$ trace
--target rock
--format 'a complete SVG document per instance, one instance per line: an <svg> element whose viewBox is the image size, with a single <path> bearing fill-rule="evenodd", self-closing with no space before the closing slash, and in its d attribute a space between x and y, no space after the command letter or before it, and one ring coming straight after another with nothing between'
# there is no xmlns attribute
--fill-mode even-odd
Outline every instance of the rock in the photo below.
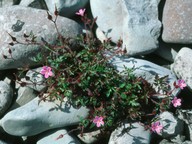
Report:
<svg viewBox="0 0 192 144"><path fill-rule="evenodd" d="M173 64L171 66L171 70L175 73L178 78L185 80L186 83L189 89L192 90L192 64L191 66L192 61L191 56L192 58L192 50L189 48L185 47L181 49L178 53Z"/></svg>
<svg viewBox="0 0 192 144"><path fill-rule="evenodd" d="M107 40L107 38L103 32L98 28L96 30L96 36L103 44L104 40Z"/></svg>
<svg viewBox="0 0 192 144"><path fill-rule="evenodd" d="M134 123L132 124L133 128L129 130L125 131L125 129L130 127L130 123L129 125L128 123L124 125L120 127L119 127L113 131L110 137L109 142L108 144L148 144L150 143L151 135L149 130L145 130L145 128L138 123Z"/></svg>
<svg viewBox="0 0 192 144"><path fill-rule="evenodd" d="M84 143L87 144L91 144L96 143L99 139L99 137L98 137L101 133L101 131L99 130L94 131L85 133L84 132L82 137L81 134L79 134L77 135L80 140Z"/></svg>
<svg viewBox="0 0 192 144"><path fill-rule="evenodd" d="M66 126L75 125L79 123L80 122L80 118L78 117L86 118L88 115L89 111L87 108L83 107L76 109L69 105L64 102L62 104L59 102L55 102L41 101L39 104L39 99L38 97L23 106L20 107L7 113L0 121L1 125L5 131L9 134L17 136L30 136L35 135L50 129L63 127Z"/></svg>
<svg viewBox="0 0 192 144"><path fill-rule="evenodd" d="M40 43L44 43L41 41L45 41L51 44L52 44L56 42L57 36L56 30L53 23L49 20L47 18L47 13L45 10L41 10L27 7L15 6L11 6L13 7L1 8L0 9L0 34L1 32L0 39L1 39L0 44L1 49L0 50L0 70L7 69L17 68L22 67L27 67L36 65L39 63L34 62L33 58L39 53L43 51L42 46L34 45L29 45L15 44L14 46L10 46L9 43L13 41L9 35L10 34L18 39L18 41L24 42L25 40L23 36L24 32L25 33L29 35L32 32L36 37L37 35L36 41ZM57 26L60 33L65 37L74 37L83 32L81 26L74 21L63 17L58 17L57 22ZM12 57L15 59L6 59L1 55L5 55L10 58L10 55L8 51L10 49L12 52ZM29 15L30 12L30 17Z"/></svg>
<svg viewBox="0 0 192 144"><path fill-rule="evenodd" d="M128 68L135 68L135 70L133 73L138 77L142 77L146 80L151 84L155 83L154 82L155 76L157 75L160 77L168 76L167 80L166 80L167 82L170 86L170 90L173 90L174 88L174 87L173 83L178 80L177 79L175 75L168 69L153 63L145 60L133 58L132 57L128 58L127 58L123 56L114 56L110 61L111 64L120 72L121 72L124 70L124 66ZM175 96L180 92L180 89L175 89L172 94Z"/></svg>
<svg viewBox="0 0 192 144"><path fill-rule="evenodd" d="M192 124L192 110L178 110L178 118L184 121L185 121L186 124Z"/></svg>
<svg viewBox="0 0 192 144"><path fill-rule="evenodd" d="M183 133L184 127L184 122L181 120L173 116L173 114L167 111L164 112L159 115L159 120L161 124L162 126L163 124L163 128L160 134L158 134L164 138L169 138L174 137L178 135Z"/></svg>
<svg viewBox="0 0 192 144"><path fill-rule="evenodd" d="M45 0L46 4L48 8L51 13L54 13L55 9L55 4L59 12L59 15L66 17L70 17L74 16L77 11L82 8L84 8L89 1L90 0L71 0L73 1L65 0Z"/></svg>
<svg viewBox="0 0 192 144"><path fill-rule="evenodd" d="M162 38L165 42L170 43L174 43L191 44L192 42L192 23L191 21L192 17L191 12L192 14L192 1L188 0L175 0L174 2L171 0L166 0L165 5L163 11L163 19L162 17L163 29Z"/></svg>
<svg viewBox="0 0 192 144"><path fill-rule="evenodd" d="M29 102L35 98L36 98L37 94L35 94L34 90L32 88L26 87L20 87L18 90L18 95L16 101L11 107L10 109L14 109L24 105Z"/></svg>
<svg viewBox="0 0 192 144"><path fill-rule="evenodd" d="M181 144L192 144L192 141L185 141Z"/></svg>
<svg viewBox="0 0 192 144"><path fill-rule="evenodd" d="M29 87L39 92L41 92L45 90L47 86L45 84L45 79L41 73L40 75L40 72L42 68L43 67L41 67L34 69L30 70L26 73L26 77L30 78L28 79L25 78L20 81L25 82L27 83L27 87Z"/></svg>
<svg viewBox="0 0 192 144"><path fill-rule="evenodd" d="M78 138L76 138L70 134L71 135L69 135L67 130L63 129L58 130L58 129L56 130L51 130L47 132L43 133L39 139L36 144L82 144L76 139ZM61 136L61 138L58 137Z"/></svg>
<svg viewBox="0 0 192 144"><path fill-rule="evenodd" d="M21 3L20 1L19 5L29 7L41 9L43 9L47 10L47 7L45 2L43 1L45 0L21 0Z"/></svg>
<svg viewBox="0 0 192 144"><path fill-rule="evenodd" d="M150 53L158 48L158 38L160 34L161 23L158 19L158 6L159 0L147 0L143 1L141 0L137 1L133 0L111 0L110 3L106 1L100 0L94 1L96 0L90 0L91 9L93 16L98 18L96 22L98 26L101 30L105 32L107 37L111 37L112 41L116 43L120 38L123 40L123 48L125 48L129 56L144 54Z"/></svg>
<svg viewBox="0 0 192 144"><path fill-rule="evenodd" d="M1 0L0 3L0 7L5 7L19 4L20 0Z"/></svg>
<svg viewBox="0 0 192 144"><path fill-rule="evenodd" d="M9 86L11 85L9 85L3 81L0 81L0 117L7 111L10 106L12 102L13 95L13 91L11 87Z"/></svg>

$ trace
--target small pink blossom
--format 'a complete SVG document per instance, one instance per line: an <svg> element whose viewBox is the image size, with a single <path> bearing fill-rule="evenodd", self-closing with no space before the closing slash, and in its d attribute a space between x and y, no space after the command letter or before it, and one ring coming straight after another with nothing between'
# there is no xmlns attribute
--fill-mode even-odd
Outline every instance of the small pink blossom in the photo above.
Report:
<svg viewBox="0 0 192 144"><path fill-rule="evenodd" d="M157 133L158 135L160 133L163 128L163 127L160 123L159 121L155 122L151 124L151 129L152 131Z"/></svg>
<svg viewBox="0 0 192 144"><path fill-rule="evenodd" d="M44 65L40 72L43 76L44 75L45 78L48 78L49 76L53 76L53 73L51 67L45 66Z"/></svg>
<svg viewBox="0 0 192 144"><path fill-rule="evenodd" d="M176 97L173 97L175 98L171 101L174 107L182 106L181 105L181 99L180 99Z"/></svg>
<svg viewBox="0 0 192 144"><path fill-rule="evenodd" d="M97 127L101 127L99 126L104 125L103 117L101 116L102 117L96 116L93 121L93 123L95 123Z"/></svg>
<svg viewBox="0 0 192 144"><path fill-rule="evenodd" d="M76 14L82 16L83 17L86 9L81 9L77 12L76 13Z"/></svg>
<svg viewBox="0 0 192 144"><path fill-rule="evenodd" d="M178 80L178 86L182 89L187 86L184 80L183 79L179 79L181 80Z"/></svg>

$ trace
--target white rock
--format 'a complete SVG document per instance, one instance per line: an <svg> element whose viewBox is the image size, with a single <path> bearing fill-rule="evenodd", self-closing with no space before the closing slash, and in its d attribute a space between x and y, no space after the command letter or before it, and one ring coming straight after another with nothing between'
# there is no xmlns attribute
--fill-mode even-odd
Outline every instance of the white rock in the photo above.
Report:
<svg viewBox="0 0 192 144"><path fill-rule="evenodd" d="M84 8L89 1L90 0L53 0L55 1L51 0L45 0L46 3L48 8L51 13L54 13L55 9L55 4L58 10L60 15L67 17L69 17L74 16L77 11L79 11L79 9Z"/></svg>
<svg viewBox="0 0 192 144"><path fill-rule="evenodd" d="M179 134L183 134L182 133L184 129L184 122L181 120L173 116L173 114L169 112L166 111L162 113L159 116L159 120L161 124L163 127L163 128L160 134L158 134L164 138L168 138L176 136Z"/></svg>
<svg viewBox="0 0 192 144"><path fill-rule="evenodd" d="M9 85L3 81L0 81L0 116L2 116L8 109L11 104L13 96L13 91L11 87L9 86L11 85Z"/></svg>
<svg viewBox="0 0 192 144"><path fill-rule="evenodd" d="M40 72L42 68L43 67L40 67L35 69L29 70L26 74L26 75L29 79L30 80L23 79L22 81L26 82L28 87L29 87L39 92L41 92L46 88L45 79L41 73L40 75Z"/></svg>
<svg viewBox="0 0 192 144"><path fill-rule="evenodd" d="M192 64L191 66L192 61L191 56L192 58L192 49L185 47L181 49L176 56L174 63L171 66L171 70L175 73L178 78L185 80L186 83L189 89L192 90Z"/></svg>
<svg viewBox="0 0 192 144"><path fill-rule="evenodd" d="M23 36L24 32L25 33L29 35L31 31L36 37L37 35L36 41L43 44L42 39L43 37L44 41L48 42L52 44L56 42L57 36L58 36L55 28L53 23L47 18L47 13L45 10L41 10L27 7L17 6L11 6L13 7L1 8L0 9L0 34L1 32L0 39L1 39L0 44L1 49L0 50L0 70L16 68L33 66L39 64L33 61L32 59L39 53L43 51L41 51L42 46L28 45L23 45L17 44L13 46L8 45L12 40L8 33L17 38L18 41L24 42L25 40ZM63 17L58 17L57 22L57 26L59 30L60 33L65 37L74 37L83 32L81 26L74 21ZM8 52L9 47L12 51L12 56L14 59L4 59L2 55L6 55L10 58L10 54ZM30 17L29 15L30 12Z"/></svg>
<svg viewBox="0 0 192 144"><path fill-rule="evenodd" d="M138 77L142 77L146 80L151 84L155 83L154 82L155 76L157 75L160 77L168 76L167 82L170 86L170 90L173 90L174 88L174 87L173 83L178 80L177 79L175 75L168 69L153 63L145 60L133 58L131 57L129 58L121 56L115 56L111 59L110 63L111 61L112 65L114 65L119 72L122 72L124 69L124 67L131 68L136 68L134 72L133 73ZM172 93L175 97L180 91L180 89L177 89Z"/></svg>
<svg viewBox="0 0 192 144"><path fill-rule="evenodd" d="M35 94L35 92L32 88L26 87L20 87L18 90L18 94L17 98L15 102L11 107L10 109L12 110L21 106L24 105L29 102L35 98L36 98L37 94Z"/></svg>
<svg viewBox="0 0 192 144"><path fill-rule="evenodd" d="M28 103L14 110L7 113L0 121L1 125L5 131L9 134L19 136L30 136L35 135L50 129L79 124L77 123L81 122L79 117L86 118L88 115L89 111L87 108L83 107L76 109L69 105L65 103L60 104L60 102L47 102L49 101L43 102L42 100L39 104L39 98L37 97Z"/></svg>
<svg viewBox="0 0 192 144"><path fill-rule="evenodd" d="M98 26L101 30L105 32L107 37L111 37L112 41L116 43L120 38L123 40L123 46L126 50L128 55L137 55L149 53L157 49L158 47L158 38L160 34L161 23L158 19L158 6L159 0L144 0L146 1L140 0L110 0L110 2L101 0L90 0L91 9L93 16L98 18L96 22Z"/></svg>
<svg viewBox="0 0 192 144"><path fill-rule="evenodd" d="M67 130L63 129L59 129L61 130L51 130L47 132L43 133L39 139L36 144L82 144L76 139L78 138L76 138L70 134L71 135L69 135ZM59 138L59 136L62 136L63 134L63 137Z"/></svg>
<svg viewBox="0 0 192 144"><path fill-rule="evenodd" d="M150 143L151 135L149 130L145 130L143 126L142 126L138 123L134 123L132 124L133 128L131 129L126 131L125 129L130 127L130 124L126 124L120 127L119 127L114 131L112 133L110 137L109 142L108 144L148 144Z"/></svg>

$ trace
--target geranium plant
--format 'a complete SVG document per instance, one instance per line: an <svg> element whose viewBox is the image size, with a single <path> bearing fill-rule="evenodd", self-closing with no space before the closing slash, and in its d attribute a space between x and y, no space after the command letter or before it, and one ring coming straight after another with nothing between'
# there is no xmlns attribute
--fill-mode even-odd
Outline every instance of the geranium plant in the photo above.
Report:
<svg viewBox="0 0 192 144"><path fill-rule="evenodd" d="M175 107L181 106L181 99L175 98L173 99L171 90L166 81L166 77L161 78L157 76L154 82L154 86L158 87L158 91L142 77L136 77L134 74L135 67L129 69L125 67L124 71L120 73L108 62L114 55L121 54L124 52L121 48L122 40L117 43L117 49L114 49L109 38L102 43L94 37L92 30L96 19L90 20L85 13L85 8L76 13L84 23L86 30L90 33L83 34L73 39L75 46L71 47L71 38L64 38L58 31L56 21L58 13L56 8L55 15L55 20L53 20L53 16L48 13L48 19L53 22L58 33L58 42L54 45L40 44L50 51L48 54L40 53L35 59L37 62L42 61L42 69L40 72L46 79L44 84L48 86L47 90L39 94L41 100L59 100L62 102L66 99L67 103L77 108L83 106L89 107L90 111L89 116L85 119L80 118L79 128L83 130L86 129L101 129L104 131L112 131L125 120L130 122L139 121L150 127L152 131L159 133L163 127L158 121L154 122L153 119L156 115L169 108L171 103ZM186 85L183 80L174 83L175 88L179 88L183 89ZM152 96L162 91L166 98L155 100ZM13 42L9 43L12 47L15 43L19 43L16 38L11 35ZM32 41L35 45L34 35L28 42ZM108 51L112 54L107 55ZM43 93L47 93L46 97ZM4 58L9 57L4 55ZM27 37L26 33L24 37Z"/></svg>

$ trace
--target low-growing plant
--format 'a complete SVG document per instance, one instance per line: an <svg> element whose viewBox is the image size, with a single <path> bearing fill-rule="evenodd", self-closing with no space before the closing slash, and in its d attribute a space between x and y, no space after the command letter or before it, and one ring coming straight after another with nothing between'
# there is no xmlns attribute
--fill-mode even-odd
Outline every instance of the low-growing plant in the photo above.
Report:
<svg viewBox="0 0 192 144"><path fill-rule="evenodd" d="M122 124L125 119L130 122L138 121L143 123L149 128L150 126L152 131L159 133L163 127L162 127L158 121L154 121L155 116L168 109L169 109L171 102L175 108L181 105L181 99L172 97L172 93L166 79L168 77L156 77L153 85L149 83L142 77L136 77L134 73L135 68L125 68L123 72L118 72L109 61L114 56L125 53L121 48L122 40L117 43L117 49L115 49L109 38L102 43L94 37L92 30L96 19L90 20L85 13L85 8L76 13L84 23L86 30L90 32L88 33L80 35L73 39L71 38L65 38L59 33L56 22L58 15L57 8L55 14L55 18L53 21L53 16L48 13L48 19L55 24L58 35L57 43L53 45L49 44L35 42L35 36L25 34L24 37L28 39L28 44L39 44L50 51L47 53L41 53L33 60L38 62L41 61L43 66L40 72L45 78L46 80L44 84L48 86L47 90L39 94L41 100L58 100L62 102L67 101L67 103L77 108L84 106L90 109L89 116L85 119L79 116L80 120L79 127L81 130L98 128L104 131L112 131L118 126ZM175 88L179 88L183 89L186 85L183 80L180 80L174 84ZM20 42L14 37L10 35L13 41L9 44L12 46ZM154 99L153 96L161 93L164 97L160 99ZM9 57L4 55L4 59ZM21 81L20 84L24 84ZM9 53L11 54L11 49Z"/></svg>

